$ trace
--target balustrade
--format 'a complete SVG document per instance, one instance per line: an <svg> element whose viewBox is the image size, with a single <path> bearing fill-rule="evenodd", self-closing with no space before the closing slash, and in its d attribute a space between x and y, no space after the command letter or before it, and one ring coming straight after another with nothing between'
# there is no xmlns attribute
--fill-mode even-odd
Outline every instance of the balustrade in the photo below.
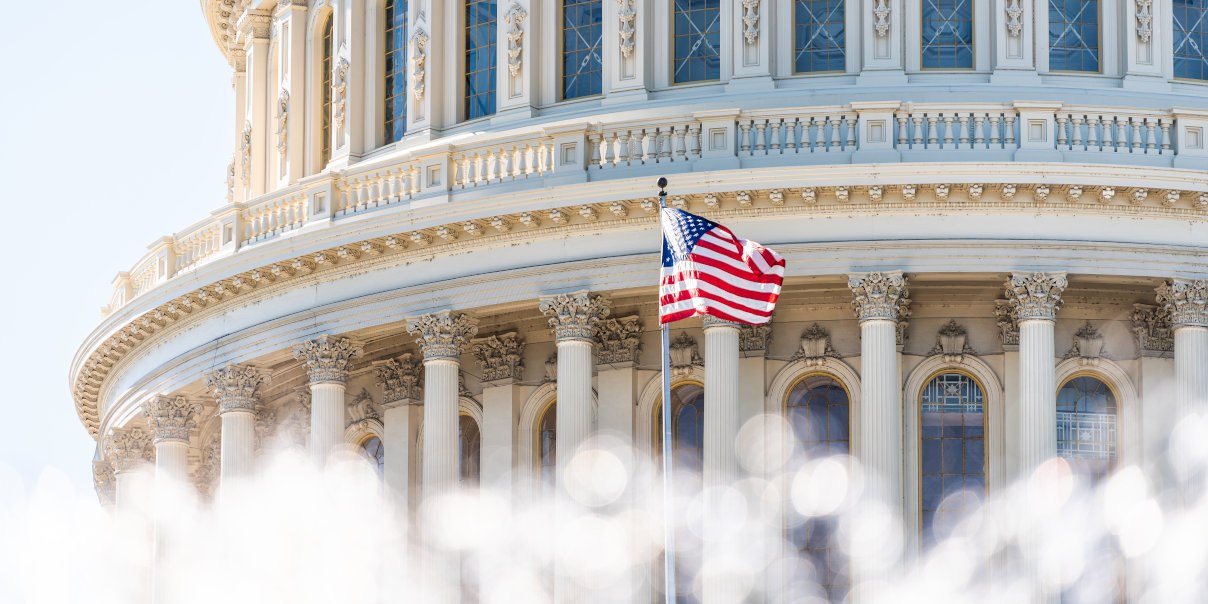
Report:
<svg viewBox="0 0 1208 604"><path fill-rule="evenodd" d="M987 150L1017 149L1017 132L1018 112L1011 108L992 108L971 110L951 107L929 108L915 106L904 108L894 113L896 125L896 145L899 150Z"/></svg>
<svg viewBox="0 0 1208 604"><path fill-rule="evenodd" d="M738 120L738 153L741 157L767 155L784 155L814 153L830 153L855 150L857 146L857 113L850 111L837 109L833 111L805 111L798 113L744 116Z"/></svg>
<svg viewBox="0 0 1208 604"><path fill-rule="evenodd" d="M1057 150L1063 150L1164 155L1173 154L1172 127L1175 121L1172 117L1154 114L1128 114L1089 109L1085 110L1062 110L1057 113Z"/></svg>
<svg viewBox="0 0 1208 604"><path fill-rule="evenodd" d="M543 176L553 172L553 141L545 138L539 138L535 140L508 142L490 145L453 153L453 163L455 172L454 186L460 189L523 179L535 176Z"/></svg>
<svg viewBox="0 0 1208 604"><path fill-rule="evenodd" d="M701 158L701 124L695 121L674 121L666 123L647 123L642 125L611 127L588 134L589 147L592 153L589 165L600 169L659 163L684 162Z"/></svg>

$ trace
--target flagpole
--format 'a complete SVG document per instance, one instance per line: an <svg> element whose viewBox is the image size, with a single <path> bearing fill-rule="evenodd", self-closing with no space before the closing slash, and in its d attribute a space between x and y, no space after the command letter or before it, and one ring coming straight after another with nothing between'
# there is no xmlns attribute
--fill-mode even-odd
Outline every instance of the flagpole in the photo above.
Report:
<svg viewBox="0 0 1208 604"><path fill-rule="evenodd" d="M663 464L664 540L664 568L665 580L664 585L665 603L676 602L675 551L674 494L672 470L672 417L670 392L669 323L661 323L661 345L662 405L662 442L661 451ZM664 177L660 177L656 183L659 188L660 224L659 231L662 235L661 211L666 207L666 187L669 181ZM660 244L660 288L662 277L661 270L663 249Z"/></svg>

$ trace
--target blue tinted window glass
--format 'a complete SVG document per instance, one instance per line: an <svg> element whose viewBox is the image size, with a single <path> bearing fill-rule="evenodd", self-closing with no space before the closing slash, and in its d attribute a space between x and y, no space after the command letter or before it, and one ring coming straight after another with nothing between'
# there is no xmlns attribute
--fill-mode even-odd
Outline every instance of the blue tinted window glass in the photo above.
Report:
<svg viewBox="0 0 1208 604"><path fill-rule="evenodd" d="M385 73L384 126L385 141L388 143L400 140L405 133L407 88L406 29L407 0L387 0L385 6Z"/></svg>
<svg viewBox="0 0 1208 604"><path fill-rule="evenodd" d="M843 71L846 67L845 40L845 0L796 0L794 16L794 68L797 73L809 73Z"/></svg>
<svg viewBox="0 0 1208 604"><path fill-rule="evenodd" d="M1208 80L1208 5L1208 0L1173 0L1174 48L1174 75L1178 78Z"/></svg>
<svg viewBox="0 0 1208 604"><path fill-rule="evenodd" d="M984 402L982 390L976 382L962 374L950 373L937 376L924 388L921 398L921 428L920 482L924 544L933 543L979 503L984 494L985 468L984 445Z"/></svg>
<svg viewBox="0 0 1208 604"><path fill-rule="evenodd" d="M922 0L921 59L923 69L972 69L974 65L973 8L973 0Z"/></svg>
<svg viewBox="0 0 1208 604"><path fill-rule="evenodd" d="M602 30L602 0L562 0L562 95L565 100L601 94L602 86L602 57L601 52Z"/></svg>
<svg viewBox="0 0 1208 604"><path fill-rule="evenodd" d="M1117 426L1117 404L1114 394L1106 384L1094 377L1085 376L1071 379L1062 386L1057 395L1057 453L1067 459L1074 468L1093 481L1098 481L1110 472L1116 458Z"/></svg>
<svg viewBox="0 0 1208 604"><path fill-rule="evenodd" d="M1100 72L1099 18L1099 6L1097 0L1049 0L1049 67L1051 71Z"/></svg>
<svg viewBox="0 0 1208 604"><path fill-rule="evenodd" d="M494 114L496 109L496 12L497 8L495 0L465 0L465 73L464 78L465 98L464 111L466 119L473 119Z"/></svg>
<svg viewBox="0 0 1208 604"><path fill-rule="evenodd" d="M720 0L674 0L673 83L679 83L715 80L720 79L720 33L721 21Z"/></svg>

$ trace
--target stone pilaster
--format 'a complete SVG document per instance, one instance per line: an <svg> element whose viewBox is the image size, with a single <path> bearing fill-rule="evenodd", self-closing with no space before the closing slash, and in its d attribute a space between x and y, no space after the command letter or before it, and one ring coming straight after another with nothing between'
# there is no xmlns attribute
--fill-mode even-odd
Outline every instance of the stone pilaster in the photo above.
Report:
<svg viewBox="0 0 1208 604"><path fill-rule="evenodd" d="M557 350L557 399L558 403L556 456L558 461L557 483L563 485L565 468L577 450L590 437L592 418L592 383L594 338L598 322L610 314L610 302L601 296L594 296L585 290L572 293L540 298L539 310L549 317L549 323L555 334Z"/></svg>
<svg viewBox="0 0 1208 604"><path fill-rule="evenodd" d="M245 12L238 24L244 43L243 51L246 58L244 109L245 120L241 134L241 166L245 189L245 200L265 193L268 188L267 153L269 137L268 114L269 100L269 46L272 15L268 10L252 9Z"/></svg>
<svg viewBox="0 0 1208 604"><path fill-rule="evenodd" d="M382 408L384 458L384 481L389 491L402 509L413 510L418 505L419 479L418 455L414 445L418 438L423 409L422 400L420 364L413 353L405 353L394 359L378 362L375 367L376 383L383 390Z"/></svg>
<svg viewBox="0 0 1208 604"><path fill-rule="evenodd" d="M313 461L322 464L333 450L342 444L345 425L345 394L349 365L352 359L363 355L362 347L347 338L340 338L324 335L316 339L305 342L294 349L294 357L304 362L307 368L312 396L310 446L310 453Z"/></svg>
<svg viewBox="0 0 1208 604"><path fill-rule="evenodd" d="M220 485L233 478L246 478L253 471L255 443L255 414L258 401L258 388L269 381L268 373L254 366L230 364L205 376L205 381L216 400L221 421Z"/></svg>

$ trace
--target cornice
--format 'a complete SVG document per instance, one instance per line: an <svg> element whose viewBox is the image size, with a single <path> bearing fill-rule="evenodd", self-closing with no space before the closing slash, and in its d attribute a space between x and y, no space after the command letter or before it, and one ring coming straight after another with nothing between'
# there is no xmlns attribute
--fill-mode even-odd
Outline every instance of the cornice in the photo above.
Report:
<svg viewBox="0 0 1208 604"><path fill-rule="evenodd" d="M179 283L203 283L152 308L140 310L138 300L115 312L88 340L96 343L81 350L71 368L72 392L80 419L95 439L99 426L98 399L106 378L119 362L161 333L199 321L255 294L269 295L289 289L309 278L363 271L384 262L412 262L492 244L503 244L553 236L572 236L577 233L652 226L656 223L656 202L650 197L505 213L452 222L352 241L210 280L193 271ZM1007 208L1030 214L1074 214L1188 219L1202 221L1208 218L1208 208L1197 206L1201 192L1179 190L1179 205L1134 205L1125 200L1129 195L1116 195L1116 203L1102 204L1093 189L1084 185L983 183L976 201L970 199L967 185L951 185L947 201L935 199L936 183L881 185L879 195L869 196L869 186L833 186L757 189L678 195L688 209L716 220L807 215L874 215L897 212L947 212L1001 214ZM1068 202L1068 190L1076 187L1083 190L1082 202ZM1041 202L1035 191L1042 187L1048 190ZM1002 193L1008 186L1013 188L1009 202ZM219 271L220 262L206 268Z"/></svg>

